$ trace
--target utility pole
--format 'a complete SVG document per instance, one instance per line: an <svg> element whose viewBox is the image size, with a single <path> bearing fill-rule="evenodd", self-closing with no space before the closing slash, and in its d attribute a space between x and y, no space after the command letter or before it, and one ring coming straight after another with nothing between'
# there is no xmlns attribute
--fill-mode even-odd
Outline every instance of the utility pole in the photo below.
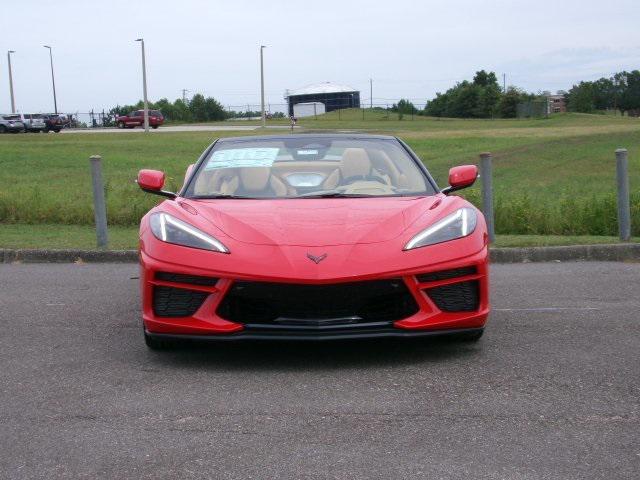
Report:
<svg viewBox="0 0 640 480"><path fill-rule="evenodd" d="M373 103L372 88L372 83L373 81L370 77L370 106L371 110L373 107Z"/></svg>
<svg viewBox="0 0 640 480"><path fill-rule="evenodd" d="M10 49L7 53L8 63L9 83L10 89L10 93L11 105L12 113L16 113L14 93L13 84L12 73L11 58L11 54L16 52Z"/></svg>
<svg viewBox="0 0 640 480"><path fill-rule="evenodd" d="M58 115L56 94L55 81L54 73L52 55L52 47L50 46L44 45L44 49L45 48L49 49L50 57L51 72L52 80L53 91L54 107L54 113Z"/></svg>
<svg viewBox="0 0 640 480"><path fill-rule="evenodd" d="M186 94L191 91L187 90L189 89L183 89L181 90L182 94L182 97L183 103L187 104L187 99Z"/></svg>
<svg viewBox="0 0 640 480"><path fill-rule="evenodd" d="M503 73L503 93L506 93L506 75L507 74Z"/></svg>
<svg viewBox="0 0 640 480"><path fill-rule="evenodd" d="M266 117L265 107L264 84L264 75L263 54L263 50L267 47L261 44L260 51L260 64L261 86L261 120L262 128L266 128Z"/></svg>
<svg viewBox="0 0 640 480"><path fill-rule="evenodd" d="M141 42L142 62L143 80L143 89L144 111L144 126L145 132L149 132L149 114L148 105L147 90L146 67L145 50L144 43L144 39L140 38L135 40L138 42Z"/></svg>

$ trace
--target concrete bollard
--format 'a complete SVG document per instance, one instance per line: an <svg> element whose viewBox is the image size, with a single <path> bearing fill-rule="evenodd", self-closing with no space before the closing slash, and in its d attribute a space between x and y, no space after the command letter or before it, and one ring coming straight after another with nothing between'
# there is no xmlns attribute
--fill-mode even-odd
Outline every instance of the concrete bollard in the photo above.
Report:
<svg viewBox="0 0 640 480"><path fill-rule="evenodd" d="M490 243L495 242L494 214L493 203L492 174L492 156L490 152L480 153L480 175L482 191L482 210L486 221L488 234Z"/></svg>
<svg viewBox="0 0 640 480"><path fill-rule="evenodd" d="M616 159L617 196L618 217L619 235L620 241L629 241L631 237L630 203L629 194L628 163L628 154L627 149L620 148L615 151Z"/></svg>
<svg viewBox="0 0 640 480"><path fill-rule="evenodd" d="M106 206L104 192L104 188L102 176L101 162L102 158L98 155L92 155L90 159L92 182L94 205L94 213L98 248L107 248L108 243L107 228Z"/></svg>

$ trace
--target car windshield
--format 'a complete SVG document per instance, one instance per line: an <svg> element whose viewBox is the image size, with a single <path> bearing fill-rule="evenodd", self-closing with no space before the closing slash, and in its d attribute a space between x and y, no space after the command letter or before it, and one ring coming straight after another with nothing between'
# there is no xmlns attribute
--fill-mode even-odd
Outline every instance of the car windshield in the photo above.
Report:
<svg viewBox="0 0 640 480"><path fill-rule="evenodd" d="M20 116L18 115L7 115L3 116L4 120L20 120Z"/></svg>
<svg viewBox="0 0 640 480"><path fill-rule="evenodd" d="M184 196L198 198L276 198L363 197L430 195L435 193L434 187L410 155L396 139L339 137L298 137L289 138L224 140L218 143L208 154L189 183Z"/></svg>
<svg viewBox="0 0 640 480"><path fill-rule="evenodd" d="M162 115L162 113L160 111L156 110L149 110L149 115L152 116L161 117Z"/></svg>

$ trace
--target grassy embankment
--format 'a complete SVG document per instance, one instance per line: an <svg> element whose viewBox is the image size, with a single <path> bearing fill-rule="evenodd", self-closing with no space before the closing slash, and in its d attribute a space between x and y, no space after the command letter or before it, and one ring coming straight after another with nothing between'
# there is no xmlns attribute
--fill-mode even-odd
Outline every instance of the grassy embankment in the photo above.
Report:
<svg viewBox="0 0 640 480"><path fill-rule="evenodd" d="M498 234L530 235L526 237L503 237L499 243L513 245L519 241L525 244L612 241L604 238L576 238L552 236L616 236L615 171L614 150L619 147L629 148L634 235L640 235L640 123L639 119L592 115L559 115L537 120L461 120L408 117L401 121L386 118L384 113L367 112L364 122L359 111L342 111L340 121L335 111L317 120L307 118L299 123L306 130L354 130L398 135L407 141L423 159L440 185L445 185L448 169L453 165L476 162L478 153L489 150L494 153L494 184L496 191L496 225ZM112 247L136 246L134 227L140 216L158 200L139 191L133 181L139 168L159 168L168 173L168 188L176 188L181 182L185 169L216 136L245 135L253 132L222 132L154 133L148 136L139 133L36 135L0 135L0 246L92 246L91 228L87 237L81 228L66 227L58 231L70 231L70 240L55 241L51 236L48 242L36 240L57 231L55 225L91 226L93 222L88 157L92 154L103 155L109 219L110 225L124 228L111 230ZM463 193L472 201L479 202L479 188L475 187ZM20 224L55 226L24 227Z"/></svg>

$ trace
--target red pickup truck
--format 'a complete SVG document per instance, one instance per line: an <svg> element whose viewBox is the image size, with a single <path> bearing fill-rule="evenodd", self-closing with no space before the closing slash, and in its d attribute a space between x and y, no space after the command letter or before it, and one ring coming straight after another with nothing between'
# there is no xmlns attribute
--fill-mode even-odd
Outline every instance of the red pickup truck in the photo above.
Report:
<svg viewBox="0 0 640 480"><path fill-rule="evenodd" d="M134 128L137 126L144 126L144 110L138 110L124 116L120 116L116 117L116 124L118 128ZM148 110L149 122L149 126L156 129L165 122L162 113L158 110Z"/></svg>

